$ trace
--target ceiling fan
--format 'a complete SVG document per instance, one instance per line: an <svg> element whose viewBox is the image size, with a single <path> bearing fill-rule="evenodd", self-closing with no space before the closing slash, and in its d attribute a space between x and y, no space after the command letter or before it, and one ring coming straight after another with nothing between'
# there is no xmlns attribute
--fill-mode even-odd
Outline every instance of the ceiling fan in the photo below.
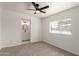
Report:
<svg viewBox="0 0 79 59"><path fill-rule="evenodd" d="M31 10L35 11L34 14L41 13L39 12L43 13L47 13L46 12L42 10L49 8L49 5L45 6L41 8L39 8L40 5L34 2L32 2L32 3L35 8L36 9L28 9L26 10Z"/></svg>

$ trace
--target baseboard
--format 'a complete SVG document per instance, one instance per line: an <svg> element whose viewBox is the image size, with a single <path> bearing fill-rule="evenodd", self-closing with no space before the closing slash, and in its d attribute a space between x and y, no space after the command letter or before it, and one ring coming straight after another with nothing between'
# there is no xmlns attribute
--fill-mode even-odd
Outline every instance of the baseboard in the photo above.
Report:
<svg viewBox="0 0 79 59"><path fill-rule="evenodd" d="M3 44L0 48L0 49L4 48L9 47L17 46L23 44L21 42L17 42L17 43L5 44Z"/></svg>
<svg viewBox="0 0 79 59"><path fill-rule="evenodd" d="M1 47L0 50L2 49Z"/></svg>
<svg viewBox="0 0 79 59"><path fill-rule="evenodd" d="M70 50L66 49L63 48L58 46L58 45L53 44L48 41L42 41L48 44L52 45L58 48L71 53L75 55L75 56L79 56L79 54L76 53Z"/></svg>
<svg viewBox="0 0 79 59"><path fill-rule="evenodd" d="M40 42L38 41L31 41L33 42L29 41L25 41L27 42L17 42L11 43L7 44L9 43L1 45L0 49L8 47L18 46L19 45L31 43Z"/></svg>
<svg viewBox="0 0 79 59"><path fill-rule="evenodd" d="M41 40L33 40L35 41L32 40L29 42L33 43L43 41Z"/></svg>

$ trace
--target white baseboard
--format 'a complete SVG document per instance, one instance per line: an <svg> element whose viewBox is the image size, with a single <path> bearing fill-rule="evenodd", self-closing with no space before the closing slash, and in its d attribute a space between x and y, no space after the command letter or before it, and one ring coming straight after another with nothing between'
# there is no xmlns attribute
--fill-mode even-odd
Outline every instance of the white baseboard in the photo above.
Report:
<svg viewBox="0 0 79 59"><path fill-rule="evenodd" d="M62 47L58 46L58 45L46 40L42 40L45 42L49 44L59 48L69 52L75 54L75 55L79 55L79 53L78 53L74 51L68 50L70 49L65 49Z"/></svg>
<svg viewBox="0 0 79 59"><path fill-rule="evenodd" d="M15 46L21 45L21 42L18 42L16 43L4 44L0 47L2 49L3 48Z"/></svg>
<svg viewBox="0 0 79 59"><path fill-rule="evenodd" d="M30 42L17 42L13 43L5 44L1 45L0 50L3 48L9 47L18 46L24 44L28 44Z"/></svg>
<svg viewBox="0 0 79 59"><path fill-rule="evenodd" d="M0 50L2 49L1 47Z"/></svg>

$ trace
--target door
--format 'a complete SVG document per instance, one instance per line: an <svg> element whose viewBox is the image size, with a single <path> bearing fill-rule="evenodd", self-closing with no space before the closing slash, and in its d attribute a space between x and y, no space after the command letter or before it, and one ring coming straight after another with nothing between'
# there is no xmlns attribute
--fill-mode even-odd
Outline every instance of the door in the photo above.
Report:
<svg viewBox="0 0 79 59"><path fill-rule="evenodd" d="M26 19L22 19L21 22L22 34L22 40L23 42L28 41L30 41L30 37L31 29L31 20Z"/></svg>

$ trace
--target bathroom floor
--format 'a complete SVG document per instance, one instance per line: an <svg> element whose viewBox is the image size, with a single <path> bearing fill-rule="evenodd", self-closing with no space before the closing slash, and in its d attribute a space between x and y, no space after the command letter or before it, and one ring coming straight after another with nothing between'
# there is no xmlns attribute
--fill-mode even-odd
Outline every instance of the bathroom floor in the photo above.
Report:
<svg viewBox="0 0 79 59"><path fill-rule="evenodd" d="M73 54L58 48L54 46L48 44L44 42L37 42L35 43L30 43L17 46L12 47L4 48L1 50L0 51L0 56L76 56Z"/></svg>

